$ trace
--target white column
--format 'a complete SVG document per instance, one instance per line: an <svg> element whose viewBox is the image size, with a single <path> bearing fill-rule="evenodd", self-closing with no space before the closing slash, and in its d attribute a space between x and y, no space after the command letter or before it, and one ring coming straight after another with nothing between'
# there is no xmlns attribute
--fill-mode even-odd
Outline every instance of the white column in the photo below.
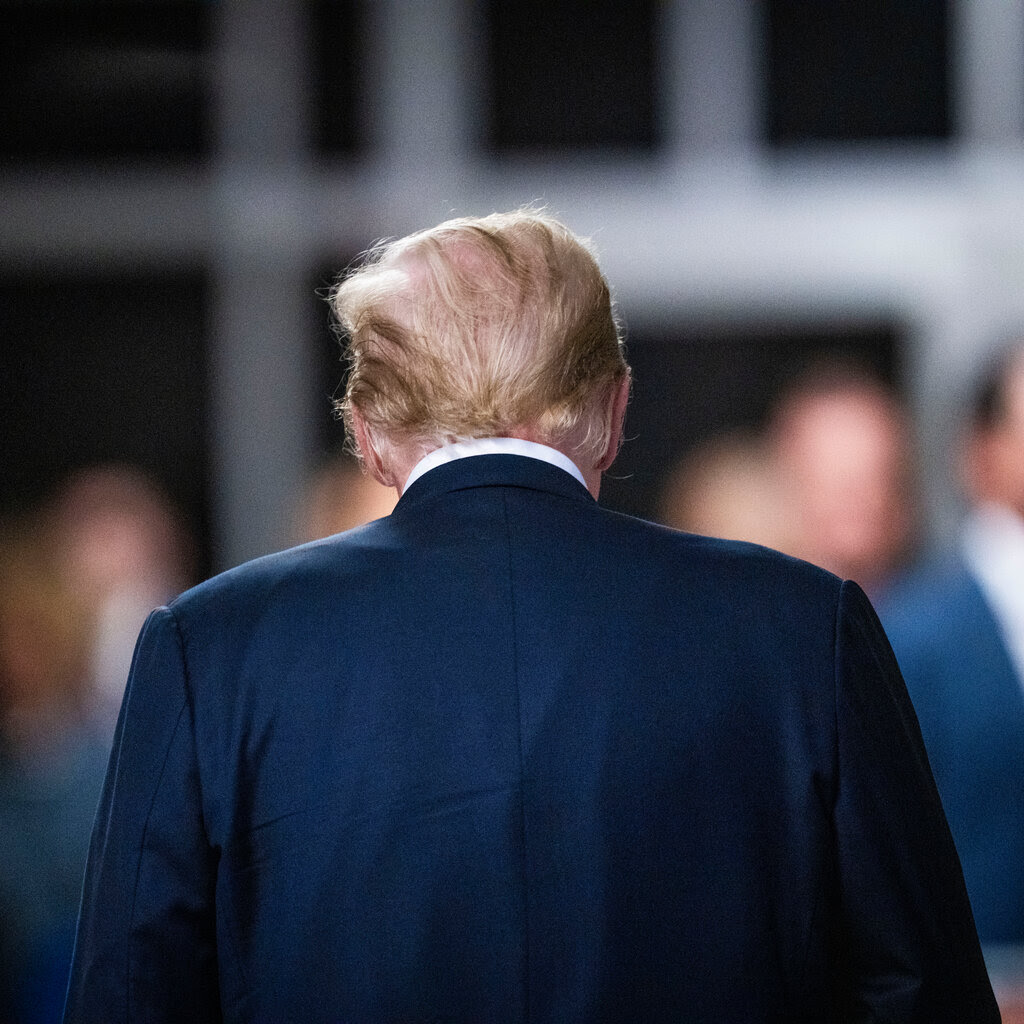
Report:
<svg viewBox="0 0 1024 1024"><path fill-rule="evenodd" d="M1004 143L1024 139L1024 4L1019 0L958 0L952 6L953 17L951 26L953 105L955 126L966 142Z"/></svg>
<svg viewBox="0 0 1024 1024"><path fill-rule="evenodd" d="M307 295L308 252L307 77L309 70L304 37L303 5L286 0L223 0L216 7L218 21L216 95L218 149L212 213L219 241L213 253L214 289L211 372L214 559L219 569L283 546L289 535L289 521L312 451L315 394L306 310L313 305Z"/></svg>
<svg viewBox="0 0 1024 1024"><path fill-rule="evenodd" d="M667 112L666 132L670 146L676 149L678 157L690 159L722 155L723 151L753 151L761 134L763 99L758 5L746 0L673 0L663 5L662 55L660 61Z"/></svg>
<svg viewBox="0 0 1024 1024"><path fill-rule="evenodd" d="M478 139L484 55L479 44L478 5L453 0L375 0L366 5L368 28L368 95L372 158L380 168L380 180L387 184L377 195L381 232L399 234L438 222L459 206Z"/></svg>

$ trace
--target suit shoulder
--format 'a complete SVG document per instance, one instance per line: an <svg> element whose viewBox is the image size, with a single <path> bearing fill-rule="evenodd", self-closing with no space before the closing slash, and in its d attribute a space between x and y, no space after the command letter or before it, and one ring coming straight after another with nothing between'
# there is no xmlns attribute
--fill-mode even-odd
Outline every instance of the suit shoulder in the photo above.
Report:
<svg viewBox="0 0 1024 1024"><path fill-rule="evenodd" d="M656 523L621 513L602 509L612 532L620 534L624 542L647 546L661 554L674 555L718 566L725 570L806 578L837 589L841 581L827 570L772 548L746 541L732 540L681 531Z"/></svg>
<svg viewBox="0 0 1024 1024"><path fill-rule="evenodd" d="M741 589L749 593L764 595L777 590L793 601L803 596L814 601L837 601L843 581L827 570L774 549L750 542L730 540L678 531L658 524L603 509L612 543L621 544L624 550L631 550L637 558L645 557L648 561L663 564L669 571L702 577L721 587Z"/></svg>
<svg viewBox="0 0 1024 1024"><path fill-rule="evenodd" d="M178 620L197 620L208 614L228 612L236 606L251 607L293 593L312 596L331 579L335 581L340 577L358 577L389 544L385 518L345 532L259 557L222 572L184 592L170 604Z"/></svg>

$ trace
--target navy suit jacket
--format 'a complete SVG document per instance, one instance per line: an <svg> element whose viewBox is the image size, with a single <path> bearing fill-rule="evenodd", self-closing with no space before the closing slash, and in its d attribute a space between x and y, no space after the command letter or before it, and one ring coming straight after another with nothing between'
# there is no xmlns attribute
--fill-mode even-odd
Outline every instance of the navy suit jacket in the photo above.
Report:
<svg viewBox="0 0 1024 1024"><path fill-rule="evenodd" d="M150 618L138 645L92 845L66 1018L67 1022L473 1022L674 1021L741 1022L858 1021L985 1022L998 1020L954 850L902 680L872 609L856 586L765 549L681 534L601 509L570 475L537 460L486 454L436 468L409 487L392 516L351 532L243 566L198 587Z"/></svg>
<svg viewBox="0 0 1024 1024"><path fill-rule="evenodd" d="M1024 693L998 624L977 583L960 560L924 568L894 589L881 611L914 703L939 789L961 859L978 931L983 942L1024 944Z"/></svg>

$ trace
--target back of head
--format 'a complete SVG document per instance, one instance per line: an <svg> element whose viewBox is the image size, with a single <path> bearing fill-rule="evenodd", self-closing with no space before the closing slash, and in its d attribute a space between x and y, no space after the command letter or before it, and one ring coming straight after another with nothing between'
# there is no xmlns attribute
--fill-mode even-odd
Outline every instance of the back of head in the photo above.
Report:
<svg viewBox="0 0 1024 1024"><path fill-rule="evenodd" d="M475 218L460 218L375 248L361 267L340 283L332 293L332 307L349 341L350 370L346 392L338 407L352 436L352 411L357 409L376 445L407 445L426 451L455 440L499 436L523 436L583 457L601 452L611 430L607 397L628 373L607 284L588 246L555 219L532 209Z"/></svg>

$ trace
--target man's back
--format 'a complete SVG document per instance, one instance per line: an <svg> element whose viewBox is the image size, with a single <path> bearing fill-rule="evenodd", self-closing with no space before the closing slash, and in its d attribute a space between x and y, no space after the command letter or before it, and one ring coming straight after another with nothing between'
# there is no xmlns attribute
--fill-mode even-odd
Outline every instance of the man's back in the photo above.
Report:
<svg viewBox="0 0 1024 1024"><path fill-rule="evenodd" d="M486 455L433 470L408 489L394 515L358 531L260 562L206 584L151 620L138 652L94 845L68 1020L139 1020L354 1021L809 1021L865 1019L977 1021L997 1019L965 905L962 883L911 710L887 645L862 594L828 574L764 550L681 535L601 510L571 476L532 459Z"/></svg>

